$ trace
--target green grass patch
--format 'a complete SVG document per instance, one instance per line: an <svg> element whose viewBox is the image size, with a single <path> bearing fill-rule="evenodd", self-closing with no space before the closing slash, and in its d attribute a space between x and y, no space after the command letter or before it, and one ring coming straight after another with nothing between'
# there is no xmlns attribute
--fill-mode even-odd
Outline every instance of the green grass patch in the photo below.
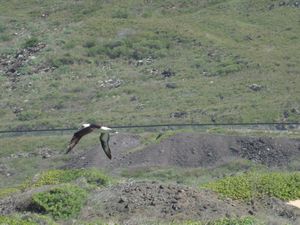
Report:
<svg viewBox="0 0 300 225"><path fill-rule="evenodd" d="M17 188L1 188L0 191L0 198L6 197L7 196L11 194L19 191L19 189Z"/></svg>
<svg viewBox="0 0 300 225"><path fill-rule="evenodd" d="M31 221L30 221L18 218L16 218L9 216L0 216L0 224L3 225L37 225L39 224Z"/></svg>
<svg viewBox="0 0 300 225"><path fill-rule="evenodd" d="M300 172L287 173L289 172L264 172L260 173L256 172L252 172L250 173L246 173L242 175L237 176L227 177L205 185L203 187L211 189L225 196L233 199L237 199L248 200L254 198L258 198L266 196L278 198L284 200L291 200L300 198Z"/></svg>
<svg viewBox="0 0 300 225"><path fill-rule="evenodd" d="M108 1L100 3L94 0L87 0L83 2L55 0L55 8L46 2L27 1L23 7L16 7L14 1L8 1L1 4L0 49L4 60L11 58L24 47L34 46L40 40L47 46L23 62L18 72L27 76L21 76L15 84L14 91L10 93L10 83L9 76L1 76L0 97L2 101L0 129L73 127L91 118L100 118L108 124L133 124L207 122L225 123L230 122L260 122L299 121L299 97L298 90L300 65L299 60L299 50L296 44L300 36L297 17L298 9L290 4L279 7L279 1L262 0L248 2L244 0L226 1L216 0L190 1L159 1L143 2L135 0L129 1ZM125 81L117 88L103 88L100 83L113 77ZM248 86L254 83L263 86L262 90L256 92L249 90ZM162 72L169 69L175 72L175 76L164 78ZM169 115L175 112L185 112L185 118L174 118ZM175 89L165 88L165 80L177 84ZM24 109L17 115L13 112L15 107ZM143 59L144 63L137 66L136 60ZM270 4L274 4L274 9L269 9ZM3 74L10 68L4 67ZM134 95L136 101L130 101ZM51 9L46 12L40 9Z"/></svg>
<svg viewBox="0 0 300 225"><path fill-rule="evenodd" d="M39 42L39 39L36 37L32 37L28 39L24 42L22 46L23 48L27 48L36 46Z"/></svg>
<svg viewBox="0 0 300 225"><path fill-rule="evenodd" d="M59 225L53 221L50 217L33 213L26 213L26 215L18 214L11 215L7 216L0 216L0 225L41 225L39 224L48 225Z"/></svg>
<svg viewBox="0 0 300 225"><path fill-rule="evenodd" d="M225 177L231 175L236 175L240 174L244 172L256 170L264 170L264 166L258 165L250 161L246 160L236 160L236 161L221 165L217 167L213 168L182 168L178 167L166 168L156 168L158 167L150 168L140 168L128 170L122 170L121 176L129 178L134 178L140 180L158 180L164 182L175 183L196 186L202 185Z"/></svg>
<svg viewBox="0 0 300 225"><path fill-rule="evenodd" d="M52 215L56 219L66 219L74 216L80 212L81 208L84 204L87 196L87 194L85 190L75 186L70 185L67 185L55 188L48 191L40 193L33 195L32 200L32 206L33 210L38 210L36 211L41 212Z"/></svg>
<svg viewBox="0 0 300 225"><path fill-rule="evenodd" d="M85 178L88 184L98 186L104 186L109 184L112 180L106 175L102 172L96 169L70 169L68 170L52 170L46 171L36 175L36 176L24 182L25 183L21 186L24 188L35 187L39 187L45 185L53 185L72 182L80 178Z"/></svg>

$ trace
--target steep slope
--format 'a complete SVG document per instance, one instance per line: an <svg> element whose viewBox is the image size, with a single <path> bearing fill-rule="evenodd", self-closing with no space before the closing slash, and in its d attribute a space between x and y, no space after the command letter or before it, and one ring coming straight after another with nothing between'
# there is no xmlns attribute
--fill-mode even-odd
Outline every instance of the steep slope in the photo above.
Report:
<svg viewBox="0 0 300 225"><path fill-rule="evenodd" d="M289 0L281 1L277 0L249 1L244 0L210 1L206 0L180 1L121 1L117 0L109 1L68 1L56 0L51 2L26 0L21 3L14 1L2 2L0 8L0 97L1 129L16 128L20 129L31 128L73 127L82 122L104 121L108 124L142 124L164 122L220 122L299 121L300 116L299 69L300 50L298 44L300 35L298 25L299 6L298 1Z"/></svg>

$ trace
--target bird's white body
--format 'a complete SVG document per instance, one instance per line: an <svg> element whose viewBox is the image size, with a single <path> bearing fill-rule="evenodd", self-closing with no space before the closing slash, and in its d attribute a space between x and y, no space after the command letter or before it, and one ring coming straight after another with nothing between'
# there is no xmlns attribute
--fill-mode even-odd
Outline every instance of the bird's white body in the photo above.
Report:
<svg viewBox="0 0 300 225"><path fill-rule="evenodd" d="M107 127L101 126L101 130L108 131L109 131L113 129Z"/></svg>

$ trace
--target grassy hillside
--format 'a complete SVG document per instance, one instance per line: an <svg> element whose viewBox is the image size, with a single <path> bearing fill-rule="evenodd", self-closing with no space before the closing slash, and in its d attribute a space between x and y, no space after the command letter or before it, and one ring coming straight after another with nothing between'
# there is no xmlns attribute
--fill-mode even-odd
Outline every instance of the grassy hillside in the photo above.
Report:
<svg viewBox="0 0 300 225"><path fill-rule="evenodd" d="M166 122L254 122L299 121L300 115L300 73L299 18L299 7L295 1L263 0L259 1L239 0L194 0L174 1L110 0L64 1L60 0L44 1L25 0L21 3L14 1L0 1L0 105L1 121L0 129L19 128L31 128L74 127L83 122L101 121L106 124L142 124Z"/></svg>

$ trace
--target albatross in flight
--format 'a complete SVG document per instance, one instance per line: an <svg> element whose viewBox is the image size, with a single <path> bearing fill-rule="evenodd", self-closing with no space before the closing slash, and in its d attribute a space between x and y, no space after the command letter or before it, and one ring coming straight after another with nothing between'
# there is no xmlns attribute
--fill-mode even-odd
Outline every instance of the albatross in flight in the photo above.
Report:
<svg viewBox="0 0 300 225"><path fill-rule="evenodd" d="M66 154L70 152L76 145L80 140L82 137L92 132L96 129L101 129L102 132L101 133L99 139L102 147L105 153L110 160L112 158L111 153L111 151L109 145L109 141L110 137L109 133L111 132L118 133L110 128L96 124L83 124L81 129L79 131L75 132L69 144Z"/></svg>

